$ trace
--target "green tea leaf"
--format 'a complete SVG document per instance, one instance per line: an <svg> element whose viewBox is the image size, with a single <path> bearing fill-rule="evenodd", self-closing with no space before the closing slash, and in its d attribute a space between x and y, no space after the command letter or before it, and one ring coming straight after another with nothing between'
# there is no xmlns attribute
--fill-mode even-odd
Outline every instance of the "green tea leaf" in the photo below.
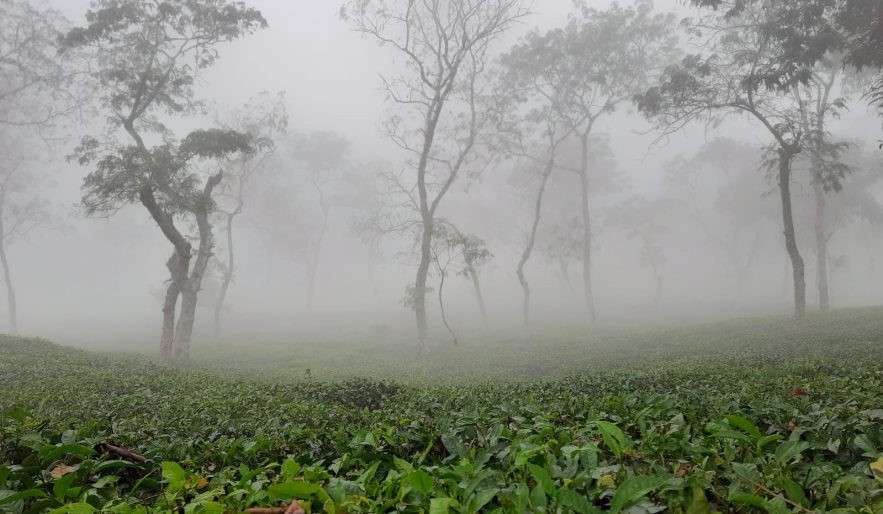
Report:
<svg viewBox="0 0 883 514"><path fill-rule="evenodd" d="M617 489L611 502L610 512L615 513L619 512L625 508L630 506L648 494L671 484L674 479L660 476L637 476L625 480Z"/></svg>
<svg viewBox="0 0 883 514"><path fill-rule="evenodd" d="M434 484L434 481L431 476L422 469L418 469L408 475L408 483L417 491L424 495L428 495L431 491Z"/></svg>

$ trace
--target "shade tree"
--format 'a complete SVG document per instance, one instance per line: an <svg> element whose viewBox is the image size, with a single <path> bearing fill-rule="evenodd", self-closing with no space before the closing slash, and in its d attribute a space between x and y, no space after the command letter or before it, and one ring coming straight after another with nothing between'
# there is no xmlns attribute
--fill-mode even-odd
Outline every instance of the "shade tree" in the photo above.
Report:
<svg viewBox="0 0 883 514"><path fill-rule="evenodd" d="M803 64L794 57L792 61L784 60L791 50L782 46L788 41L771 36L767 30L771 25L789 21L788 15L798 15L787 2L773 3L753 3L733 14L719 15L694 21L689 29L698 47L705 50L687 56L666 70L659 83L637 97L640 110L656 123L662 134L670 134L695 121L719 123L729 116L743 115L760 125L769 136L770 142L765 162L777 178L786 251L792 267L794 306L795 317L802 318L806 313L805 263L798 244L794 220L791 191L793 162L804 148L805 133L800 121L799 110L791 97L792 88L806 77L796 71ZM790 19L793 25L800 19Z"/></svg>
<svg viewBox="0 0 883 514"><path fill-rule="evenodd" d="M170 119L195 114L200 106L193 89L198 74L218 61L220 46L267 26L260 12L241 3L222 0L197 0L142 2L138 0L94 0L85 16L85 24L67 32L61 40L66 49L86 49L95 55L95 85L106 122L102 134L84 137L73 157L91 170L84 180L83 204L87 215L111 215L130 203L142 205L174 249L166 265L171 275L164 300L160 355L164 361L188 357L200 287L213 252L214 240L210 218L215 209L212 194L224 176L221 168L207 176L199 173L199 163L218 165L233 154L253 152L253 140L248 134L218 128L198 129L178 140L167 124ZM196 249L188 233L187 226L195 226ZM179 296L181 300L180 316L175 320Z"/></svg>

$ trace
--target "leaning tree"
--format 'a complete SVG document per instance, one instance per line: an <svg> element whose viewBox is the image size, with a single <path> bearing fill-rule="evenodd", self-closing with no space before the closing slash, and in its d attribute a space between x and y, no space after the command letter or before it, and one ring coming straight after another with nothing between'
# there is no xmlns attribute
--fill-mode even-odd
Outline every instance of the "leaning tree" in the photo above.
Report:
<svg viewBox="0 0 883 514"><path fill-rule="evenodd" d="M224 175L221 170L206 177L199 173L200 163L219 163L236 153L253 151L252 139L248 134L222 129L195 130L178 141L162 118L192 114L199 106L193 90L198 74L218 60L218 47L267 26L260 12L241 3L224 0L192 0L144 2L140 0L94 0L86 14L86 25L69 31L62 39L66 48L88 48L96 55L95 72L103 111L107 114L105 131L99 136L85 136L74 155L79 162L93 168L84 181L83 205L89 215L110 215L126 205L141 203L174 249L167 263L170 277L163 305L163 324L160 348L162 360L188 357L199 289L214 248L210 216L214 210L212 194ZM197 241L195 256L192 242L182 224L196 225ZM176 324L177 298L181 297L181 312Z"/></svg>
<svg viewBox="0 0 883 514"><path fill-rule="evenodd" d="M402 190L411 198L418 222L419 238L419 260L415 281L410 287L408 304L414 307L418 340L423 351L428 347L428 325L426 307L427 278L433 261L432 248L434 229L439 207L457 180L471 168L478 158L479 135L486 124L486 110L481 106L491 45L514 22L527 14L527 0L469 0L447 1L381 0L348 0L341 11L343 19L350 21L357 31L396 52L406 62L406 68L399 76L382 78L387 95L398 111L385 125L387 136L404 152L406 173L400 175Z"/></svg>

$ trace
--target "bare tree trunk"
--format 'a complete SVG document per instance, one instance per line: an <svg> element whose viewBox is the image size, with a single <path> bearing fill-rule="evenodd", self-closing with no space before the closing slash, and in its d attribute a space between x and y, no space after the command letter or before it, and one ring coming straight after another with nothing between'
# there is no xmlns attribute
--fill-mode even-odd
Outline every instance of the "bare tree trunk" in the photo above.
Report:
<svg viewBox="0 0 883 514"><path fill-rule="evenodd" d="M221 287L214 308L214 336L216 341L220 335L221 321L221 317L227 293L235 272L235 259L233 235L232 225L237 212L227 213L225 232L227 247L227 257L228 261L223 272Z"/></svg>
<svg viewBox="0 0 883 514"><path fill-rule="evenodd" d="M173 245L174 251L166 265L170 272L170 280L163 306L163 325L160 346L160 359L167 363L172 361L175 335L175 316L177 301L187 281L191 256L192 246L175 226L173 217L159 206L153 190L149 187L145 187L139 193L140 200L156 222L165 236Z"/></svg>
<svg viewBox="0 0 883 514"><path fill-rule="evenodd" d="M195 321L195 314L198 297L198 289L195 288L189 278L181 292L181 311L175 328L174 359L179 362L186 360L189 356L192 336L192 332Z"/></svg>
<svg viewBox="0 0 883 514"><path fill-rule="evenodd" d="M425 297L426 297L426 288L429 269L432 257L431 253L431 249L433 226L433 220L424 218L420 252L420 262L418 266L413 293L413 300L416 320L418 341L420 345L421 352L428 351L428 326Z"/></svg>
<svg viewBox="0 0 883 514"><path fill-rule="evenodd" d="M588 162L588 133L582 136L582 151L581 166L579 175L581 187L581 208L583 225L582 244L583 255L582 256L584 293L589 323L590 327L594 327L596 320L595 306L592 286L591 271L591 254L592 236L591 219L589 205Z"/></svg>
<svg viewBox="0 0 883 514"><path fill-rule="evenodd" d="M12 280L10 267L7 256L5 247L6 235L3 217L3 194L0 192L0 262L2 262L5 286L7 294L9 322L9 332L12 334L18 334L16 296Z"/></svg>
<svg viewBox="0 0 883 514"><path fill-rule="evenodd" d="M558 259L558 263L564 285L571 298L575 293L571 276L570 277L569 265L568 261L562 258Z"/></svg>
<svg viewBox="0 0 883 514"><path fill-rule="evenodd" d="M320 187L316 185L318 191L320 196L320 204L322 211L322 222L314 244L311 264L308 269L307 300L307 311L311 313L314 303L316 278L320 260L321 252L328 225L329 211L330 207L325 200L324 194Z"/></svg>
<svg viewBox="0 0 883 514"><path fill-rule="evenodd" d="M7 292L9 323L9 329L11 334L18 334L17 317L17 308L15 291L12 281L10 268L5 249L5 244L2 237L0 237L0 261L2 261L4 276L4 281Z"/></svg>
<svg viewBox="0 0 883 514"><path fill-rule="evenodd" d="M817 282L819 297L819 307L822 312L827 312L830 307L830 303L828 269L828 262L827 235L825 229L825 220L826 204L825 193L821 184L816 180L813 185L815 200L815 233L816 245L817 275Z"/></svg>
<svg viewBox="0 0 883 514"><path fill-rule="evenodd" d="M183 254L176 249L166 263L170 273L170 279L167 289L162 309L163 315L163 323L160 348L160 357L163 362L169 363L174 360L173 354L175 331L175 322L178 299L186 282L189 269L190 253L189 249Z"/></svg>
<svg viewBox="0 0 883 514"><path fill-rule="evenodd" d="M440 277L438 291L438 296L440 313L443 323L451 336L454 345L458 345L458 339L447 319L443 299L443 287L445 282L446 274L445 270L439 266L439 271Z"/></svg>
<svg viewBox="0 0 883 514"><path fill-rule="evenodd" d="M198 296L204 274L212 255L213 245L212 228L208 218L210 213L200 204L200 208L193 212L196 218L199 236L199 245L196 257L188 278L181 292L182 301L180 317L175 328L175 358L180 361L189 358L193 327L195 322L196 311ZM220 181L223 176L219 173L209 178L207 182L203 193L205 198L210 198L212 190Z"/></svg>
<svg viewBox="0 0 883 514"><path fill-rule="evenodd" d="M477 300L482 318L485 328L490 328L489 320L481 287L478 273L472 263L467 262L467 266L466 270L472 282L473 287Z"/></svg>
<svg viewBox="0 0 883 514"><path fill-rule="evenodd" d="M543 200L549 178L554 168L555 163L554 156L547 163L542 175L540 185L538 189L534 207L534 215L527 241L518 264L516 272L523 291L523 321L525 325L530 325L530 297L531 293L528 281L526 279L524 271L525 266L530 258L535 245L538 228L541 219Z"/></svg>
<svg viewBox="0 0 883 514"><path fill-rule="evenodd" d="M785 242L786 249L791 263L793 280L795 317L801 319L805 317L806 305L805 266L798 248L793 217L790 187L791 164L795 153L793 149L779 149L779 187L781 196Z"/></svg>

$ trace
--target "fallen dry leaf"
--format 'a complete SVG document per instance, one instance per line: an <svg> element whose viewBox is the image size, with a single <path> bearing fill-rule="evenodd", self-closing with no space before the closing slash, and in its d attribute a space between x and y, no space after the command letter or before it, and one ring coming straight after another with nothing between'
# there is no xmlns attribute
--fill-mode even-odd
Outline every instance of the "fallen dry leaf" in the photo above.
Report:
<svg viewBox="0 0 883 514"><path fill-rule="evenodd" d="M51 477L57 480L70 473L77 471L80 468L77 466L70 466L62 464L52 469L50 472Z"/></svg>

